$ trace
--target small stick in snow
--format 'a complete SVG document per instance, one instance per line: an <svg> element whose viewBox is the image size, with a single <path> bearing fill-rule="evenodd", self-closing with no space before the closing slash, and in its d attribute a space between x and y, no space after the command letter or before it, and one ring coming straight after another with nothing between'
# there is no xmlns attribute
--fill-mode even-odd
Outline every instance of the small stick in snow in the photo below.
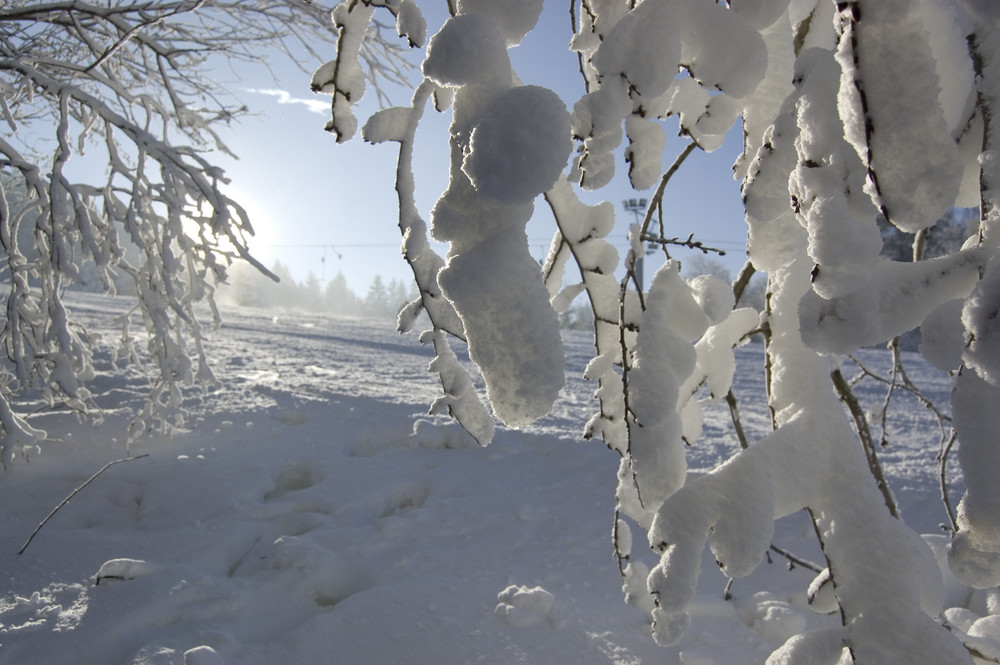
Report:
<svg viewBox="0 0 1000 665"><path fill-rule="evenodd" d="M109 468L117 464L143 458L150 456L147 454L140 455L123 458L111 461L106 464L83 483L75 489L61 502L40 522L18 552L18 556L23 553L43 526L64 506L77 494Z"/></svg>

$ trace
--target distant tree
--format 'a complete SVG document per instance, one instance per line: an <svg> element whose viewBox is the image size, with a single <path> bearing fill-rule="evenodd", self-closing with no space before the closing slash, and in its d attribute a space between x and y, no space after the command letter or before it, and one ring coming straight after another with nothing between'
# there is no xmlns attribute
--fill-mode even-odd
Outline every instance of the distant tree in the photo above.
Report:
<svg viewBox="0 0 1000 665"><path fill-rule="evenodd" d="M323 304L322 291L319 279L311 270L307 275L306 280L302 285L300 289L300 299L303 301L305 309L316 310L321 310Z"/></svg>
<svg viewBox="0 0 1000 665"><path fill-rule="evenodd" d="M381 276L377 275L373 278L364 301L365 314L380 316L389 310L390 306L389 295L384 282Z"/></svg>
<svg viewBox="0 0 1000 665"><path fill-rule="evenodd" d="M350 289L342 272L338 272L336 276L328 282L325 288L324 298L325 302L324 309L333 315L348 316L353 316L360 313L361 303L357 295Z"/></svg>
<svg viewBox="0 0 1000 665"><path fill-rule="evenodd" d="M971 223L978 219L978 211L974 208L965 208L951 207L946 214L931 227L918 234L902 231L885 220L884 216L879 216L879 228L883 243L882 255L897 261L913 261L915 252L922 258L935 258L957 251L972 233Z"/></svg>
<svg viewBox="0 0 1000 665"><path fill-rule="evenodd" d="M682 260L682 271L686 279L703 275L713 275L726 282L732 282L732 275L730 271L722 260L716 256L709 254L695 254Z"/></svg>
<svg viewBox="0 0 1000 665"><path fill-rule="evenodd" d="M412 300L417 296L415 286L412 282L406 283L394 277L389 282L387 289L387 308L384 312L386 316L396 317L400 311Z"/></svg>
<svg viewBox="0 0 1000 665"><path fill-rule="evenodd" d="M593 312L589 304L582 302L575 302L564 310L559 313L559 317L560 327L567 330L593 330L594 324Z"/></svg>
<svg viewBox="0 0 1000 665"><path fill-rule="evenodd" d="M744 289L740 299L737 304L746 307L751 307L757 311L762 312L766 309L766 302L767 280L765 275L757 273L752 276Z"/></svg>

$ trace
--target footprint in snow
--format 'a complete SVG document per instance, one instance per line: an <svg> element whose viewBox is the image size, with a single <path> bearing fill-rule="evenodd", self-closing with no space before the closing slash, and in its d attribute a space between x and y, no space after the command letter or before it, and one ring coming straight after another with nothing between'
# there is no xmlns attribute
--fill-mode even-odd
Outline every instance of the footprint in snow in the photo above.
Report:
<svg viewBox="0 0 1000 665"><path fill-rule="evenodd" d="M263 496L266 501L272 501L280 498L292 492L308 489L321 483L327 475L315 466L305 463L293 462L282 468L274 479L274 488Z"/></svg>

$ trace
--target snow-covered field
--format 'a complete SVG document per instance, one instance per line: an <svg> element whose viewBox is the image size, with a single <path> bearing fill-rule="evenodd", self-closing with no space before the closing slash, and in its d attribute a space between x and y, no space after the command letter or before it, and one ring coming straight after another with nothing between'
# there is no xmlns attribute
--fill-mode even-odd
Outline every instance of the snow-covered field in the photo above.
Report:
<svg viewBox="0 0 1000 665"><path fill-rule="evenodd" d="M554 412L527 431L500 430L493 444L483 449L447 420L424 415L439 389L426 369L432 355L412 336L398 336L390 322L228 309L221 329L211 336L211 355L223 388L205 395L192 391L187 432L125 449L123 407L141 400L142 382L131 372L94 380L107 412L102 426L81 425L71 414L48 414L33 420L53 439L0 477L3 587L0 591L0 663L249 665L510 663L743 665L762 662L787 636L837 619L808 609L804 594L815 573L776 556L732 587L732 601L723 600L724 581L707 552L690 629L676 648L656 647L643 614L624 603L610 541L618 458L601 443L581 441L579 433L593 409L592 386L579 377L593 350L585 334L567 334L570 378ZM891 423L891 444L879 452L907 522L943 542L939 525L948 521L938 494L937 424L916 401L900 395ZM770 428L762 396L761 345L739 349L736 388L745 425L753 438ZM704 471L738 450L724 403L707 411L704 441L688 451L692 471ZM773 543L807 559L822 561L809 520L801 513L779 522ZM103 332L108 346L118 337L108 321L122 305L99 297L71 296L70 308L92 331ZM149 455L112 466L54 515L21 556L16 552L50 510L105 463L131 455ZM945 405L949 380L912 356L909 375ZM885 388L870 381L858 390L871 406L881 403ZM888 354L870 350L865 361L884 368ZM949 603L977 608L985 599L955 597ZM953 501L962 488L953 477Z"/></svg>

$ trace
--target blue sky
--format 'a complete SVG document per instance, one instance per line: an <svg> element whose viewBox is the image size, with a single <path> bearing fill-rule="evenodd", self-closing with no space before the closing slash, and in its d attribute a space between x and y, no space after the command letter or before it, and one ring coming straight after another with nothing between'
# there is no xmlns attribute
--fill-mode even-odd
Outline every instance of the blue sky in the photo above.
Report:
<svg viewBox="0 0 1000 665"><path fill-rule="evenodd" d="M324 281L342 271L352 289L363 296L375 275L388 279L411 280L411 274L400 253L394 188L396 145L367 145L358 138L341 145L322 129L328 115L328 97L313 95L309 90L310 74L299 71L293 64L277 56L271 64L275 77L265 71L240 69L243 90L236 91L255 115L233 126L227 141L241 159L222 162L232 180L231 192L250 210L257 235L251 246L255 254L266 266L280 260L300 282L311 273ZM736 127L722 149L710 154L695 152L667 188L666 207L667 235L685 237L691 233L707 244L727 249L725 263L734 275L743 264L746 234L738 184L732 180L730 168L741 147L741 131ZM570 109L583 90L575 55L569 51L570 21L565 5L548 2L538 28L510 53L516 71L523 82L550 87L562 96ZM427 111L416 149L416 181L418 205L426 221L434 202L447 185L447 131L450 115ZM646 197L650 193L633 191L626 180L627 164L621 162L614 182L599 193L584 196L591 203L606 199L615 203L620 219L610 239L624 251L627 227L635 218L622 209L621 199ZM527 231L532 254L544 259L554 227L546 206L540 200ZM432 35L446 17L444 1L421 3ZM378 107L374 93L368 92L357 114L361 123ZM686 142L672 137L665 158L669 164ZM389 90L394 104L408 104L408 90ZM647 282L660 260L647 262ZM668 136L676 135L676 121L667 121ZM320 63L302 63L309 73ZM673 252L683 260L689 250Z"/></svg>

